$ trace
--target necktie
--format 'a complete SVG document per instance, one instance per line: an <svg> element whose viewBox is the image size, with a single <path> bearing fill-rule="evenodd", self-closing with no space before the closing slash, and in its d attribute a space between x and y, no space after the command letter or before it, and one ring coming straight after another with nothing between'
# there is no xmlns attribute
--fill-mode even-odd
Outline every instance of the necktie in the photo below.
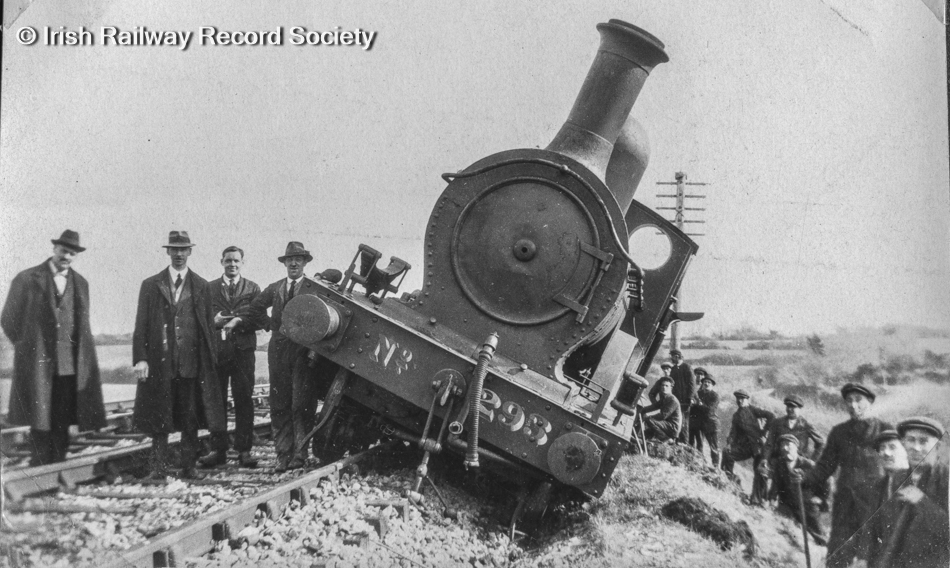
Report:
<svg viewBox="0 0 950 568"><path fill-rule="evenodd" d="M295 295L296 283L295 281L291 281L287 300L290 301L294 296Z"/></svg>
<svg viewBox="0 0 950 568"><path fill-rule="evenodd" d="M175 289L176 295L179 290L181 286L182 282L182 278L181 274L178 274L176 279L175 282Z"/></svg>
<svg viewBox="0 0 950 568"><path fill-rule="evenodd" d="M228 293L229 297L233 298L236 292L236 282L233 280L231 280L228 287Z"/></svg>

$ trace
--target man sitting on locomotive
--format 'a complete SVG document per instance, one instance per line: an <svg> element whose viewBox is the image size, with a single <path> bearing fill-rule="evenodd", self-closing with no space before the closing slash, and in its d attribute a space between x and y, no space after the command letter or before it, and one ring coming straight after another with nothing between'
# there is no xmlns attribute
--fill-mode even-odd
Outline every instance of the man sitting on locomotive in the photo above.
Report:
<svg viewBox="0 0 950 568"><path fill-rule="evenodd" d="M645 434L660 442L675 441L680 431L682 423L682 415L678 399L672 394L673 384L673 378L663 376L657 383L660 387L659 401L649 406L638 408L642 416L659 411L656 416L644 418L644 424Z"/></svg>

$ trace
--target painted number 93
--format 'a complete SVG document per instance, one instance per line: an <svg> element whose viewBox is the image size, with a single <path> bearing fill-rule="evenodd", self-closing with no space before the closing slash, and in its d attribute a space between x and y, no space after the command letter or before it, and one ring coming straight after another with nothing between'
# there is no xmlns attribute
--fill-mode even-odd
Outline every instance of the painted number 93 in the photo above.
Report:
<svg viewBox="0 0 950 568"><path fill-rule="evenodd" d="M548 442L547 434L553 428L547 419L537 414L526 414L522 406L512 401L502 402L496 393L488 389L484 389L482 393L481 405L479 411L487 422L496 422L502 425L512 432L521 432L530 442L540 446Z"/></svg>

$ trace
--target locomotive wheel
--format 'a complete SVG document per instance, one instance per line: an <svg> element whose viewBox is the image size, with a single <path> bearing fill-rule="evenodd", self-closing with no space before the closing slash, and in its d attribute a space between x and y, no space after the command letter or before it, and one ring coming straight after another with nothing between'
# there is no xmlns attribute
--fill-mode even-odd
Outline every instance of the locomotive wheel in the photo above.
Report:
<svg viewBox="0 0 950 568"><path fill-rule="evenodd" d="M509 537L513 541L517 527L520 526L520 533L532 533L537 531L549 507L554 488L550 482L539 482L519 498L516 508L512 516L509 528Z"/></svg>

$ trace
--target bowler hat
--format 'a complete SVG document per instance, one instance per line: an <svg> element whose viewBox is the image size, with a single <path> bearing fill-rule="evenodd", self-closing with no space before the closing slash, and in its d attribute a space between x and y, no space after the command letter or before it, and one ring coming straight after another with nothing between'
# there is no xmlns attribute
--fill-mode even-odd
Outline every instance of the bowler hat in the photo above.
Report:
<svg viewBox="0 0 950 568"><path fill-rule="evenodd" d="M897 430L900 436L904 436L907 430L914 429L924 430L941 440L944 434L944 427L940 422L931 418L922 416L917 416L901 421L897 426Z"/></svg>
<svg viewBox="0 0 950 568"><path fill-rule="evenodd" d="M677 355L682 357L682 353L680 350L676 349L673 349L669 351L669 354L672 358L672 356Z"/></svg>
<svg viewBox="0 0 950 568"><path fill-rule="evenodd" d="M696 367L694 370L694 374L698 375L699 374L704 374L704 375L708 372L702 367Z"/></svg>
<svg viewBox="0 0 950 568"><path fill-rule="evenodd" d="M313 258L301 242L291 241L287 245L284 256L277 257L279 262L284 262L285 258L296 256L301 256L305 257L307 262L313 261Z"/></svg>
<svg viewBox="0 0 950 568"><path fill-rule="evenodd" d="M796 406L799 408L803 408L804 404L803 400L799 396L792 394L793 395L786 396L783 401L785 405L791 405Z"/></svg>
<svg viewBox="0 0 950 568"><path fill-rule="evenodd" d="M667 382L671 384L671 385L675 382L669 377L665 376L660 378L657 382L658 384L660 383Z"/></svg>
<svg viewBox="0 0 950 568"><path fill-rule="evenodd" d="M789 442L794 444L799 447L800 441L795 435L791 434L785 434L778 437L777 441L778 445L784 442Z"/></svg>
<svg viewBox="0 0 950 568"><path fill-rule="evenodd" d="M661 369L666 368L670 369L674 366L672 364L668 362L665 362L660 365L660 366Z"/></svg>
<svg viewBox="0 0 950 568"><path fill-rule="evenodd" d="M843 398L846 398L849 393L856 392L865 396L873 403L876 397L875 393L863 385L854 383L846 383L841 389L841 394Z"/></svg>
<svg viewBox="0 0 950 568"><path fill-rule="evenodd" d="M52 244L57 244L71 249L77 252L82 252L87 250L79 244L79 234L75 231L66 229L58 239L51 240Z"/></svg>
<svg viewBox="0 0 950 568"><path fill-rule="evenodd" d="M880 444L886 441L891 440L899 440L899 435L897 431L892 429L887 429L882 431L876 436L874 440L874 444L875 448L879 448Z"/></svg>
<svg viewBox="0 0 950 568"><path fill-rule="evenodd" d="M191 248L195 246L191 241L187 231L176 231L174 230L169 232L168 243L167 245L163 245L164 248Z"/></svg>
<svg viewBox="0 0 950 568"><path fill-rule="evenodd" d="M734 396L737 398L751 398L750 395L747 391L743 389L739 389L734 392Z"/></svg>
<svg viewBox="0 0 950 568"><path fill-rule="evenodd" d="M705 372L700 382L707 381L711 382L714 386L716 383L714 377L711 373L707 372Z"/></svg>

